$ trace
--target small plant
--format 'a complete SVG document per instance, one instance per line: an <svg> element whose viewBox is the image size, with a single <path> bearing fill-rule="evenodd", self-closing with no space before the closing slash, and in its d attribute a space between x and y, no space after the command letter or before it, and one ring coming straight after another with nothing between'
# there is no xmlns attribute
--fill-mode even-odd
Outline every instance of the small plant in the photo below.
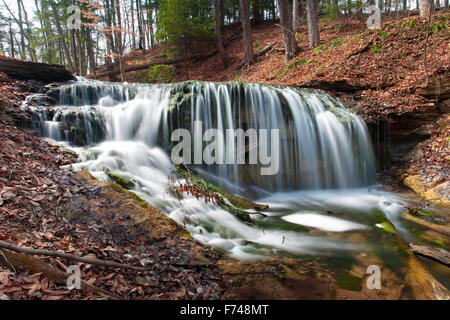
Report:
<svg viewBox="0 0 450 320"><path fill-rule="evenodd" d="M335 40L331 43L330 47L334 47L341 46L342 44L342 42L339 38Z"/></svg>
<svg viewBox="0 0 450 320"><path fill-rule="evenodd" d="M384 31L380 31L379 35L380 39L384 39L388 37L387 36L390 34L388 32Z"/></svg>
<svg viewBox="0 0 450 320"><path fill-rule="evenodd" d="M371 51L375 53L381 52L381 45L378 43L376 43L372 46Z"/></svg>
<svg viewBox="0 0 450 320"><path fill-rule="evenodd" d="M316 47L313 51L314 54L316 54L326 49L325 48L323 45L320 45Z"/></svg>
<svg viewBox="0 0 450 320"><path fill-rule="evenodd" d="M435 34L439 33L442 30L448 30L449 28L447 23L443 22L436 22L438 23L433 23L430 27L432 32Z"/></svg>
<svg viewBox="0 0 450 320"><path fill-rule="evenodd" d="M411 28L416 26L418 22L418 19L416 18L412 18L414 19L410 19L403 22L402 27L403 28Z"/></svg>
<svg viewBox="0 0 450 320"><path fill-rule="evenodd" d="M175 67L170 65L158 64L160 65L155 65L148 68L148 70L143 72L139 72L136 77L139 81L144 82L158 82L169 83L174 81Z"/></svg>

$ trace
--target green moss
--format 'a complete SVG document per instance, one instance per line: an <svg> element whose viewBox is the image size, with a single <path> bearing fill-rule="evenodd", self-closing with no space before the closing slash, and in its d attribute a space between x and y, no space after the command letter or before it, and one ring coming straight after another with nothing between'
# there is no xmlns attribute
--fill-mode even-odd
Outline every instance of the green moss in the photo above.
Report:
<svg viewBox="0 0 450 320"><path fill-rule="evenodd" d="M433 240L433 244L434 244L444 249L447 249L447 247L444 243L443 241L439 240Z"/></svg>
<svg viewBox="0 0 450 320"><path fill-rule="evenodd" d="M114 173L108 172L107 174L110 179L125 189L127 189L127 190L132 188L136 185L135 184L134 182L119 175Z"/></svg>
<svg viewBox="0 0 450 320"><path fill-rule="evenodd" d="M354 291L361 291L362 289L362 284L363 278L354 276L348 273L343 273L339 275L338 275L336 279L336 282L339 287L343 289Z"/></svg>
<svg viewBox="0 0 450 320"><path fill-rule="evenodd" d="M377 226L377 227L383 230L388 233L397 234L396 230L390 222L383 222L375 225Z"/></svg>
<svg viewBox="0 0 450 320"><path fill-rule="evenodd" d="M125 193L128 191L116 183L114 182L110 182L110 186L116 191L123 193Z"/></svg>
<svg viewBox="0 0 450 320"><path fill-rule="evenodd" d="M127 192L136 200L141 203L146 203L146 201L139 196L139 195L134 192L130 191Z"/></svg>

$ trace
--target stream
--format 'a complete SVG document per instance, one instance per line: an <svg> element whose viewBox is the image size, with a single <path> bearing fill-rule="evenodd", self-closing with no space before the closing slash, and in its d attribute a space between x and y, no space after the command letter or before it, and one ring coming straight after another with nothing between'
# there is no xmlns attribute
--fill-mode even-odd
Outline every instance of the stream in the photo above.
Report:
<svg viewBox="0 0 450 320"><path fill-rule="evenodd" d="M59 101L58 106L49 108L31 107L36 115L40 135L68 147L78 155L78 162L72 165L75 170L87 170L96 178L107 181L115 174L130 182L130 189L143 199L185 227L196 241L225 250L233 258L244 260L262 259L276 255L295 257L309 256L334 257L345 257L383 250L393 250L377 257L386 262L397 254L394 248L388 248L379 241L379 233L390 232L385 220L392 224L405 241L415 240L415 236L402 221L400 215L411 199L401 195L384 191L376 185L375 159L369 134L364 121L337 100L321 91L236 82L222 83L190 82L164 85L117 84L81 79L54 90ZM174 145L169 137L178 128L186 128L194 137L213 127L219 133L215 138L215 157L225 164L196 164L191 167L206 180L233 193L270 206L264 211L247 210L254 223L245 222L213 203L185 194L181 200L168 192L169 178L176 168L169 154ZM274 175L259 175L263 164L227 164L227 156L237 154L237 141L225 139L226 129L279 130L279 143L269 139L267 150L279 149L278 173ZM448 272L437 271L438 277L448 287Z"/></svg>

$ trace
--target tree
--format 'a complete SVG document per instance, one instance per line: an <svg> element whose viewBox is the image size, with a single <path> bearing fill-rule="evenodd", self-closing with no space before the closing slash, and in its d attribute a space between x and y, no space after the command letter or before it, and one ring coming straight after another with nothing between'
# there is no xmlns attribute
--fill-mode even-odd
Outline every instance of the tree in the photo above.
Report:
<svg viewBox="0 0 450 320"><path fill-rule="evenodd" d="M216 46L223 63L226 67L230 62L230 58L226 52L223 45L222 32L221 33L222 18L220 10L220 5L219 0L213 0L215 17L215 26L214 31L215 29L216 42Z"/></svg>
<svg viewBox="0 0 450 320"><path fill-rule="evenodd" d="M424 18L428 18L431 13L431 10L433 6L433 0L421 0L420 3L420 16Z"/></svg>
<svg viewBox="0 0 450 320"><path fill-rule="evenodd" d="M293 0L293 27L294 31L296 31L299 24L300 19L299 12L299 0Z"/></svg>
<svg viewBox="0 0 450 320"><path fill-rule="evenodd" d="M289 4L289 0L278 0L279 9L280 15L280 20L282 29L285 48L285 60L286 62L292 59L298 51L299 49L296 42L295 33L293 27L293 17L290 10Z"/></svg>
<svg viewBox="0 0 450 320"><path fill-rule="evenodd" d="M307 16L308 26L309 36L310 46L312 47L316 47L319 45L320 39L318 25L318 0L307 0Z"/></svg>
<svg viewBox="0 0 450 320"><path fill-rule="evenodd" d="M244 60L244 65L248 68L253 61L254 57L253 47L252 34L250 16L250 9L248 0L240 0L240 13L242 24L243 31L243 35L244 53L245 51Z"/></svg>

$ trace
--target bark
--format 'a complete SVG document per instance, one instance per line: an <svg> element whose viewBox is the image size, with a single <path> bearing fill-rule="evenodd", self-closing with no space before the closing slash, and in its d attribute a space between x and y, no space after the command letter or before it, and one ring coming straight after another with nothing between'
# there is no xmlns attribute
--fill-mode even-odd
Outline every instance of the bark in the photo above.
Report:
<svg viewBox="0 0 450 320"><path fill-rule="evenodd" d="M240 12L242 24L243 31L243 35L244 53L245 51L244 60L244 65L248 68L253 61L254 57L253 47L252 34L250 16L250 9L248 0L240 0Z"/></svg>
<svg viewBox="0 0 450 320"><path fill-rule="evenodd" d="M284 43L285 47L285 60L286 62L292 59L298 51L298 48L295 37L295 33L293 27L293 18L289 6L289 0L278 0L281 27L282 27Z"/></svg>
<svg viewBox="0 0 450 320"><path fill-rule="evenodd" d="M67 70L65 66L60 65L48 64L26 61L16 60L4 57L0 57L0 71L5 73L12 78L22 80L28 80L32 79L41 81L48 82L75 80L75 77Z"/></svg>
<svg viewBox="0 0 450 320"><path fill-rule="evenodd" d="M10 21L9 26L10 42L11 57L15 57L14 41L14 37L12 29L12 25Z"/></svg>
<svg viewBox="0 0 450 320"><path fill-rule="evenodd" d="M17 0L18 12L18 23L20 31L21 39L21 44L22 48L20 54L21 54L21 58L24 59L26 58L25 53L25 37L22 20L22 12L20 2L20 0Z"/></svg>
<svg viewBox="0 0 450 320"><path fill-rule="evenodd" d="M431 13L431 10L433 6L433 0L421 0L420 3L420 16L424 18L428 18Z"/></svg>
<svg viewBox="0 0 450 320"><path fill-rule="evenodd" d="M230 62L230 58L226 52L223 45L223 40L221 28L221 23L222 19L221 18L220 5L219 0L213 0L214 4L215 20L215 25L216 45L217 49L224 65L228 66Z"/></svg>
<svg viewBox="0 0 450 320"><path fill-rule="evenodd" d="M426 257L443 264L447 266L448 268L450 265L450 252L442 248L430 246L420 246L412 243L410 244L409 245L410 249L416 254Z"/></svg>
<svg viewBox="0 0 450 320"><path fill-rule="evenodd" d="M294 0L293 3L293 27L294 31L296 31L299 24L300 19L299 10L299 0Z"/></svg>
<svg viewBox="0 0 450 320"><path fill-rule="evenodd" d="M63 31L60 23L59 16L54 3L52 1L52 4L51 2L54 19L57 27L58 33L61 41L60 41L63 47L64 53L66 57L69 67L72 72L75 70L72 61L69 50L65 41L65 39Z"/></svg>
<svg viewBox="0 0 450 320"><path fill-rule="evenodd" d="M87 52L89 63L89 73L93 73L95 76L96 63L95 54L93 48L93 42L91 34L91 30L88 28L86 31L86 38Z"/></svg>
<svg viewBox="0 0 450 320"><path fill-rule="evenodd" d="M307 14L308 26L309 36L310 46L312 47L316 47L319 45L320 39L318 25L318 0L307 0Z"/></svg>

